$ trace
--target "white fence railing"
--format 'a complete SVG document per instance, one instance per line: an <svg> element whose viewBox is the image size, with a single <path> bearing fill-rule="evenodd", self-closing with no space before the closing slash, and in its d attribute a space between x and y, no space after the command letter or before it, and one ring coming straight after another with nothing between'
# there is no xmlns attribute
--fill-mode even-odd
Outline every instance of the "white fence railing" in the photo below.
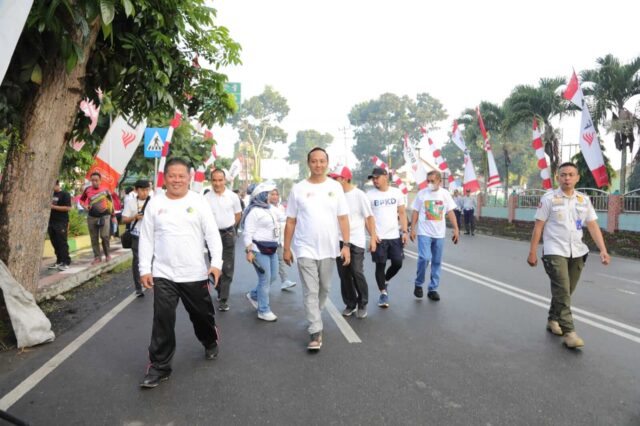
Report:
<svg viewBox="0 0 640 426"><path fill-rule="evenodd" d="M628 192L623 195L623 204L622 208L623 212L628 213L640 213L640 188L639 188L632 191Z"/></svg>

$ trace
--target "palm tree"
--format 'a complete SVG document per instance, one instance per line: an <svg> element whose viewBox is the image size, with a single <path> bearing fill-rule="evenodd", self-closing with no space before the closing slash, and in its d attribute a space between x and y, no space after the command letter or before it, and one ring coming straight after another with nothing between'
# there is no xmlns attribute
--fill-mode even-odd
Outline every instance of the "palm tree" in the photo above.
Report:
<svg viewBox="0 0 640 426"><path fill-rule="evenodd" d="M544 126L542 137L546 153L550 158L551 171L553 175L560 161L559 148L560 143L555 130L551 124L552 119L563 115L574 109L557 93L559 88L566 84L566 79L561 77L554 78L541 78L537 87L526 85L516 86L509 97L504 101L505 113L504 129L508 131L512 129L519 123L530 123L534 117Z"/></svg>
<svg viewBox="0 0 640 426"><path fill-rule="evenodd" d="M635 127L640 128L640 118L625 108L625 104L633 97L640 94L640 56L623 65L614 55L609 54L596 60L599 67L595 69L582 71L581 75L583 82L592 83L585 85L585 95L592 95L592 111L595 127L599 123L604 125L609 132L613 131L615 135L616 148L621 151L620 185L620 192L625 193L626 176L627 146L632 153L634 140L633 132ZM608 112L611 112L612 119L610 124L606 121Z"/></svg>

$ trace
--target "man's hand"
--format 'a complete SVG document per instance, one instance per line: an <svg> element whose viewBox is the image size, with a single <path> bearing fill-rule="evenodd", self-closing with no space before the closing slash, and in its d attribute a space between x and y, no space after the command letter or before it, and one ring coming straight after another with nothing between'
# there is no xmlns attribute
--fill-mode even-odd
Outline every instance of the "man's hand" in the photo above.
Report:
<svg viewBox="0 0 640 426"><path fill-rule="evenodd" d="M369 247L370 252L374 253L377 249L377 238L373 237L375 238L370 238L370 242Z"/></svg>
<svg viewBox="0 0 640 426"><path fill-rule="evenodd" d="M152 274L145 274L140 277L140 281L143 286L147 289L151 289L154 285L153 278Z"/></svg>
<svg viewBox="0 0 640 426"><path fill-rule="evenodd" d="M458 229L454 229L453 231L453 235L452 240L454 244L457 244L459 240L459 231Z"/></svg>
<svg viewBox="0 0 640 426"><path fill-rule="evenodd" d="M530 252L527 259L527 263L532 267L533 267L537 266L537 263L538 261L536 252Z"/></svg>
<svg viewBox="0 0 640 426"><path fill-rule="evenodd" d="M343 246L340 253L343 260L343 266L348 266L350 263L350 248L346 246Z"/></svg>
<svg viewBox="0 0 640 426"><path fill-rule="evenodd" d="M610 263L611 259L608 253L606 252L601 252L600 255L601 260L602 264L607 265Z"/></svg>
<svg viewBox="0 0 640 426"><path fill-rule="evenodd" d="M253 263L254 258L255 260L255 255L252 250L246 253L246 258L249 263Z"/></svg>
<svg viewBox="0 0 640 426"><path fill-rule="evenodd" d="M417 234L415 227L412 227L412 229L410 233L410 239L413 243L415 241Z"/></svg>
<svg viewBox="0 0 640 426"><path fill-rule="evenodd" d="M403 232L401 236L401 240L404 247L407 244L408 240L408 236L406 232Z"/></svg>
<svg viewBox="0 0 640 426"><path fill-rule="evenodd" d="M221 273L220 269L219 269L215 267L210 267L208 271L208 274L212 274L214 277L214 281L215 283L214 288L218 288L218 284Z"/></svg>
<svg viewBox="0 0 640 426"><path fill-rule="evenodd" d="M293 256L291 251L290 248L283 248L283 261L289 266L291 266L293 262Z"/></svg>

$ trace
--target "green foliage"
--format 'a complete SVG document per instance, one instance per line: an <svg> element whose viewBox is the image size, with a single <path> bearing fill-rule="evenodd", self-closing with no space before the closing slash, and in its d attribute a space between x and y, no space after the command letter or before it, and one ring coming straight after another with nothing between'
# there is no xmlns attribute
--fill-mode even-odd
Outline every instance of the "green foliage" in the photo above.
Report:
<svg viewBox="0 0 640 426"><path fill-rule="evenodd" d="M307 167L306 169L307 154L312 148L317 147L326 148L333 140L333 135L326 133L323 134L315 130L305 130L297 132L295 141L290 144L288 161L292 163L299 163L299 179L305 179Z"/></svg>
<svg viewBox="0 0 640 426"><path fill-rule="evenodd" d="M433 130L436 123L447 118L447 114L440 101L426 93L418 94L415 100L405 95L401 97L390 93L384 93L379 98L364 102L354 106L349 113L349 120L354 129L356 144L353 148L354 155L360 160L360 167L354 171L354 178L356 182L363 182L372 166L370 159L373 155L385 157L383 161L390 162L391 168L402 164L402 142L404 134L408 134L412 141L417 141L420 137L420 126Z"/></svg>
<svg viewBox="0 0 640 426"><path fill-rule="evenodd" d="M238 112L229 119L229 123L239 132L240 140L247 146L239 147L240 151L253 157L253 176L255 181L259 181L260 171L260 161L268 150L267 143L286 143L287 133L279 125L289 112L287 100L270 86L266 86L262 94L253 97L244 101Z"/></svg>
<svg viewBox="0 0 640 426"><path fill-rule="evenodd" d="M35 0L0 91L0 128L20 130L26 123L22 123L23 112L39 90L40 76L55 73L60 65L70 72L81 58L84 45L92 41L90 36L96 27L101 28L101 33L91 51L82 93L97 103L96 88L103 88L105 95L101 113L123 113L137 120L150 115L171 117L176 109L210 126L223 123L228 115L238 109L234 99L223 90L227 77L217 71L221 66L239 64L240 45L230 38L228 29L215 25L216 10L206 5L206 0L76 0ZM67 137L91 142L91 147L96 146L106 131L100 128L89 137L87 127L88 119L78 111L72 133ZM64 168L86 167L86 155L69 153ZM193 66L192 62L198 58L210 64L208 68ZM12 137L10 142L19 143L18 137Z"/></svg>
<svg viewBox="0 0 640 426"><path fill-rule="evenodd" d="M68 234L70 237L74 237L88 234L88 229L86 216L80 214L78 210L73 207L69 212L69 229Z"/></svg>

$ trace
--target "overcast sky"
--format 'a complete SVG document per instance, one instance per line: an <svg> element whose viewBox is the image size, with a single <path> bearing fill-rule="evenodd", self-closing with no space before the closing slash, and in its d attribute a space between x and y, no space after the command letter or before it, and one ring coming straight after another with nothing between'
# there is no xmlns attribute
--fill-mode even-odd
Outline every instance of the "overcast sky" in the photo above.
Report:
<svg viewBox="0 0 640 426"><path fill-rule="evenodd" d="M611 53L625 62L639 55L638 28L640 2L613 0L605 2L581 1L441 1L436 2L397 0L393 1L327 0L320 2L299 1L217 0L212 3L218 11L218 25L229 27L232 37L242 45L242 66L223 69L230 81L241 82L243 99L260 94L266 85L270 85L287 99L291 110L283 125L291 142L299 130L312 129L333 134L336 142L330 151L335 159L343 155L343 135L339 129L349 126L347 115L355 104L376 98L386 92L415 97L416 93L427 92L441 101L450 117L441 123L442 133L437 135L440 143L444 142L452 121L465 107L473 107L482 100L501 103L517 84L537 84L540 77L569 76L573 67L578 71L595 67L595 58ZM217 131L221 155L230 156L236 137L227 131ZM563 121L565 144L577 142L579 121ZM602 135L615 168L620 166L619 154L613 146L611 135Z"/></svg>

